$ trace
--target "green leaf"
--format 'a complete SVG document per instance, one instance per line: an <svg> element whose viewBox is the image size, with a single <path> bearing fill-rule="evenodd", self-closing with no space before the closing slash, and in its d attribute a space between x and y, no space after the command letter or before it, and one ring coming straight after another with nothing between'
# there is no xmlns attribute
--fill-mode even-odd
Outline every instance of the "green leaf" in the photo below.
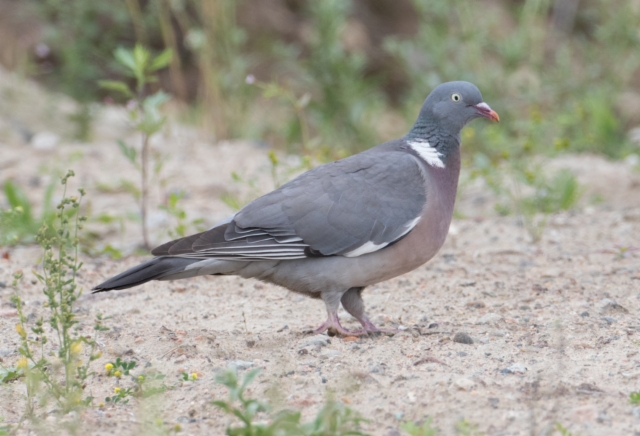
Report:
<svg viewBox="0 0 640 436"><path fill-rule="evenodd" d="M134 57L133 52L122 47L118 47L114 52L114 56L117 61L121 64L129 69L132 74L135 74L136 70L136 61Z"/></svg>
<svg viewBox="0 0 640 436"><path fill-rule="evenodd" d="M122 154L132 163L135 165L136 163L137 150L133 147L128 146L124 141L119 139L117 142Z"/></svg>
<svg viewBox="0 0 640 436"><path fill-rule="evenodd" d="M13 208L22 208L22 213L25 219L31 221L32 219L30 203L25 193L18 185L14 183L10 180L7 180L4 185L5 195L9 204Z"/></svg>
<svg viewBox="0 0 640 436"><path fill-rule="evenodd" d="M133 56L136 68L136 72L137 71L143 72L146 68L150 58L150 53L145 47L140 44L136 44L133 50Z"/></svg>
<svg viewBox="0 0 640 436"><path fill-rule="evenodd" d="M0 383L8 383L12 381L16 380L24 375L24 371L18 368L12 367L10 368L0 368Z"/></svg>
<svg viewBox="0 0 640 436"><path fill-rule="evenodd" d="M167 48L152 60L151 64L148 69L148 71L156 71L160 69L165 68L171 62L173 53L171 49Z"/></svg>
<svg viewBox="0 0 640 436"><path fill-rule="evenodd" d="M255 378L259 373L260 372L260 368L256 368L248 372L244 378L244 379L240 388L241 391L243 392L246 388Z"/></svg>
<svg viewBox="0 0 640 436"><path fill-rule="evenodd" d="M100 87L106 89L118 92L122 94L128 98L133 98L134 94L131 91L126 83L120 81L106 80L99 80L98 83Z"/></svg>
<svg viewBox="0 0 640 436"><path fill-rule="evenodd" d="M123 255L121 250L119 250L115 248L109 244L108 244L101 250L100 254L104 254L108 256L112 259L117 260L121 259Z"/></svg>
<svg viewBox="0 0 640 436"><path fill-rule="evenodd" d="M167 119L160 113L159 106L170 98L169 94L160 91L150 96L146 97L142 103L143 111L143 119L137 124L137 128L144 133L150 136L154 134L160 130Z"/></svg>

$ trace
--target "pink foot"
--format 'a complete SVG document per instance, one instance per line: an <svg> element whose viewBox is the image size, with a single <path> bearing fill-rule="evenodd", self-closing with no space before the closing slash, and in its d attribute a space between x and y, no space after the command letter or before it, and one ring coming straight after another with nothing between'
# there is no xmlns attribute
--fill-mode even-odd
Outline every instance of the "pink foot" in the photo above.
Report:
<svg viewBox="0 0 640 436"><path fill-rule="evenodd" d="M358 321L360 321L364 329L364 334L368 334L373 335L385 333L388 334L394 334L398 333L399 329L383 329L376 327L368 318L364 317Z"/></svg>
<svg viewBox="0 0 640 436"><path fill-rule="evenodd" d="M334 336L338 335L347 336L359 336L368 333L364 330L350 331L341 326L338 318L337 314L329 314L328 318L323 324L313 331L314 334L318 334L327 331L328 336Z"/></svg>
<svg viewBox="0 0 640 436"><path fill-rule="evenodd" d="M327 320L319 327L313 331L314 334L318 334L327 331L328 336L334 336L338 335L345 336L365 336L383 334L394 334L398 333L398 329L381 329L375 326L371 321L366 318L360 319L363 329L352 331L345 329L340 323L337 314L329 314Z"/></svg>

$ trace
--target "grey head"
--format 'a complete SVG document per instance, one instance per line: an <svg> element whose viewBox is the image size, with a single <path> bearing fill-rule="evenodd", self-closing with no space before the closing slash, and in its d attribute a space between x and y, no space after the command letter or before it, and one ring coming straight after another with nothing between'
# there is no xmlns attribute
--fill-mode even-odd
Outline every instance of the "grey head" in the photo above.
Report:
<svg viewBox="0 0 640 436"><path fill-rule="evenodd" d="M460 132L466 124L476 118L483 117L498 122L499 118L498 114L494 111L484 102L481 94L477 87L471 83L463 81L453 81L444 83L436 87L425 100L414 126L404 139L408 141L418 141L427 142L446 158L450 151L460 145Z"/></svg>

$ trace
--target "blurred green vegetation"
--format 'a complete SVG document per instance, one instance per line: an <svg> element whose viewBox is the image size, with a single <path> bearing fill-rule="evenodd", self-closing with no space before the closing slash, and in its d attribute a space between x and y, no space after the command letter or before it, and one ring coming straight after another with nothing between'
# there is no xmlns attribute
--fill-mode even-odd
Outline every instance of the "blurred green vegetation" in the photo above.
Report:
<svg viewBox="0 0 640 436"><path fill-rule="evenodd" d="M109 4L87 0L33 0L45 26L44 41L51 50L43 59L34 59L36 76L83 102L99 100L107 95L96 85L99 80L123 79L111 55L118 46L133 46L137 41L153 50L171 49L176 55L152 92L161 87L191 106L184 116L209 128L216 138L254 138L293 152L311 144L311 152L326 158L341 157L402 134L409 128L424 98L436 84L451 80L470 80L479 86L488 102L500 113L503 121L498 127L475 124L465 138L467 164L479 153L494 163L541 153L551 155L565 151L594 152L618 159L631 151L625 132L632 120L616 106L621 94L630 90L640 92L639 9L633 0L584 0L574 12L563 13L558 0L452 2L445 0L381 1L375 5L356 0L298 1L275 1L267 5L256 0L128 0ZM306 102L301 112L286 99L269 96L245 79L249 76L275 86Z"/></svg>
<svg viewBox="0 0 640 436"><path fill-rule="evenodd" d="M55 212L52 202L53 191L55 186L52 182L46 189L42 203L42 210L39 217L33 212L31 204L26 194L22 188L10 180L6 180L3 186L4 197L9 207L7 210L0 210L0 246L13 245L23 243L33 243L40 228L44 226L46 228L47 236L50 236L52 226L51 224L55 217Z"/></svg>

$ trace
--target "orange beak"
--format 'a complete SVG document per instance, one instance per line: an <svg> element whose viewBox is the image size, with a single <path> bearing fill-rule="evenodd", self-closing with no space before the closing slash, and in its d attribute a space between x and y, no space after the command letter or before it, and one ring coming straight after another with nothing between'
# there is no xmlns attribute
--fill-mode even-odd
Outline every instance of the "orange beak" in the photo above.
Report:
<svg viewBox="0 0 640 436"><path fill-rule="evenodd" d="M474 107L480 116L487 118L495 122L499 122L500 120L499 115L489 107L489 105L483 102L482 102L472 107Z"/></svg>

